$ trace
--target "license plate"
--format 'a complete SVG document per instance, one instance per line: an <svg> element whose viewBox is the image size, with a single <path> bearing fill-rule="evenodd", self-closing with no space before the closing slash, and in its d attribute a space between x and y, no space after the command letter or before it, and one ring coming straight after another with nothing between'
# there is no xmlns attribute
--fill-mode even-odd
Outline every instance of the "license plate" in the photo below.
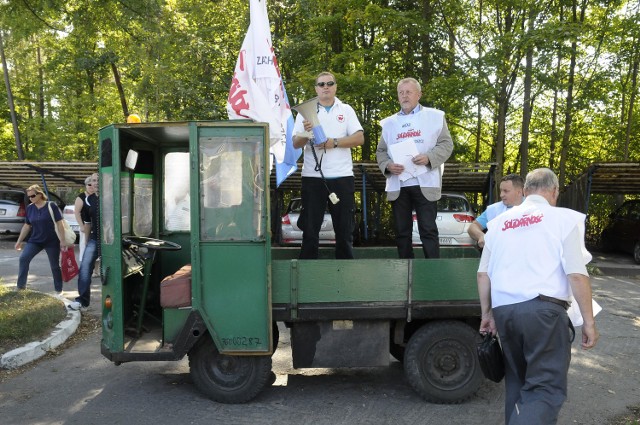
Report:
<svg viewBox="0 0 640 425"><path fill-rule="evenodd" d="M444 238L440 237L439 240L440 245L451 245L452 241L452 238Z"/></svg>
<svg viewBox="0 0 640 425"><path fill-rule="evenodd" d="M0 215L6 215L6 210L4 209L0 209Z"/></svg>

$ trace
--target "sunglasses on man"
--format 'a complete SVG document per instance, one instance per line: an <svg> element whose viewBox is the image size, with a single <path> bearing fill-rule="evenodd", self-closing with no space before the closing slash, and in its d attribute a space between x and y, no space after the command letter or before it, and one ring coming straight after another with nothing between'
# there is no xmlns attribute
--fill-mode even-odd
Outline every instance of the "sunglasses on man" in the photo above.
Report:
<svg viewBox="0 0 640 425"><path fill-rule="evenodd" d="M335 85L336 83L334 81L331 81L327 82L320 82L315 85L322 88L326 85L327 87L331 87Z"/></svg>

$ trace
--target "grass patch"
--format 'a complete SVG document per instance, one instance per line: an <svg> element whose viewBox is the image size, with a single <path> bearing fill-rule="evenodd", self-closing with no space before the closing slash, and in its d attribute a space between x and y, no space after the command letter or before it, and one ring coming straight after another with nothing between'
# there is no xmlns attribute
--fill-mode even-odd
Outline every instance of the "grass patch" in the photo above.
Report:
<svg viewBox="0 0 640 425"><path fill-rule="evenodd" d="M53 328L67 316L66 308L62 302L54 298L39 292L28 290L17 291L0 285L0 355L30 342L42 339L50 334Z"/></svg>
<svg viewBox="0 0 640 425"><path fill-rule="evenodd" d="M640 425L640 406L628 406L629 413L617 416L611 420L608 424L611 425Z"/></svg>

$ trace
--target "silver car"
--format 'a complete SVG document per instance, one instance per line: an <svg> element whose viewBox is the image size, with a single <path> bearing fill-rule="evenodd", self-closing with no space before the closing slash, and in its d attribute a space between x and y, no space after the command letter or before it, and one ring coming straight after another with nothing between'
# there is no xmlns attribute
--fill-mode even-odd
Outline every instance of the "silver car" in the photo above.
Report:
<svg viewBox="0 0 640 425"><path fill-rule="evenodd" d="M5 234L19 234L25 222L26 212L26 207L30 204L25 190L5 189L0 189L0 233ZM49 195L49 200L57 204L62 211L64 207L64 202L56 195L50 192Z"/></svg>
<svg viewBox="0 0 640 425"><path fill-rule="evenodd" d="M300 212L302 207L302 203L300 198L293 198L290 202L285 213L281 218L282 244L289 245L300 245L302 242L302 231L297 224ZM320 233L319 232L320 244L335 244L335 236L330 213L325 211Z"/></svg>
<svg viewBox="0 0 640 425"><path fill-rule="evenodd" d="M0 190L0 233L7 234L19 234L25 222L26 208L25 195L23 191L15 190Z"/></svg>
<svg viewBox="0 0 640 425"><path fill-rule="evenodd" d="M438 202L436 222L438 228L440 245L443 246L472 246L476 243L467 233L471 224L475 219L475 213L471 205L464 194L452 193L443 193L441 198ZM412 243L415 245L421 245L417 223L417 218L414 212L413 217L413 222Z"/></svg>
<svg viewBox="0 0 640 425"><path fill-rule="evenodd" d="M67 221L74 232L78 235L80 229L75 214L75 204L72 203L65 206L62 213L63 217Z"/></svg>
<svg viewBox="0 0 640 425"><path fill-rule="evenodd" d="M436 220L439 232L440 246L473 246L474 242L469 236L467 232L470 225L475 219L475 213L471 205L463 194L451 193L444 193L438 203L438 214ZM297 226L297 222L301 208L301 198L294 198L290 202L286 212L282 217L282 244L293 245L300 245L302 241L302 230ZM324 215L320 236L320 244L335 244L335 237L331 216L327 210ZM412 244L421 246L417 225L416 216L414 212L413 217L413 223Z"/></svg>

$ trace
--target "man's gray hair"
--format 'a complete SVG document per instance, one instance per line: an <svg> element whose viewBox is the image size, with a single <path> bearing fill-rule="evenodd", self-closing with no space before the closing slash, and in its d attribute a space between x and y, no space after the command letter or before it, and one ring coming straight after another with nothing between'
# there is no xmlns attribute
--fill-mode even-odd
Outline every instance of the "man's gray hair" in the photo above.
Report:
<svg viewBox="0 0 640 425"><path fill-rule="evenodd" d="M421 86L419 82L414 78L409 77L400 80L397 85L397 87L401 87L399 86L406 83L412 83L415 85L419 92L421 92Z"/></svg>
<svg viewBox="0 0 640 425"><path fill-rule="evenodd" d="M550 191L559 188L559 182L557 177L553 171L548 168L539 168L532 171L527 174L524 186L525 193L529 194L532 193L537 193L541 191Z"/></svg>

